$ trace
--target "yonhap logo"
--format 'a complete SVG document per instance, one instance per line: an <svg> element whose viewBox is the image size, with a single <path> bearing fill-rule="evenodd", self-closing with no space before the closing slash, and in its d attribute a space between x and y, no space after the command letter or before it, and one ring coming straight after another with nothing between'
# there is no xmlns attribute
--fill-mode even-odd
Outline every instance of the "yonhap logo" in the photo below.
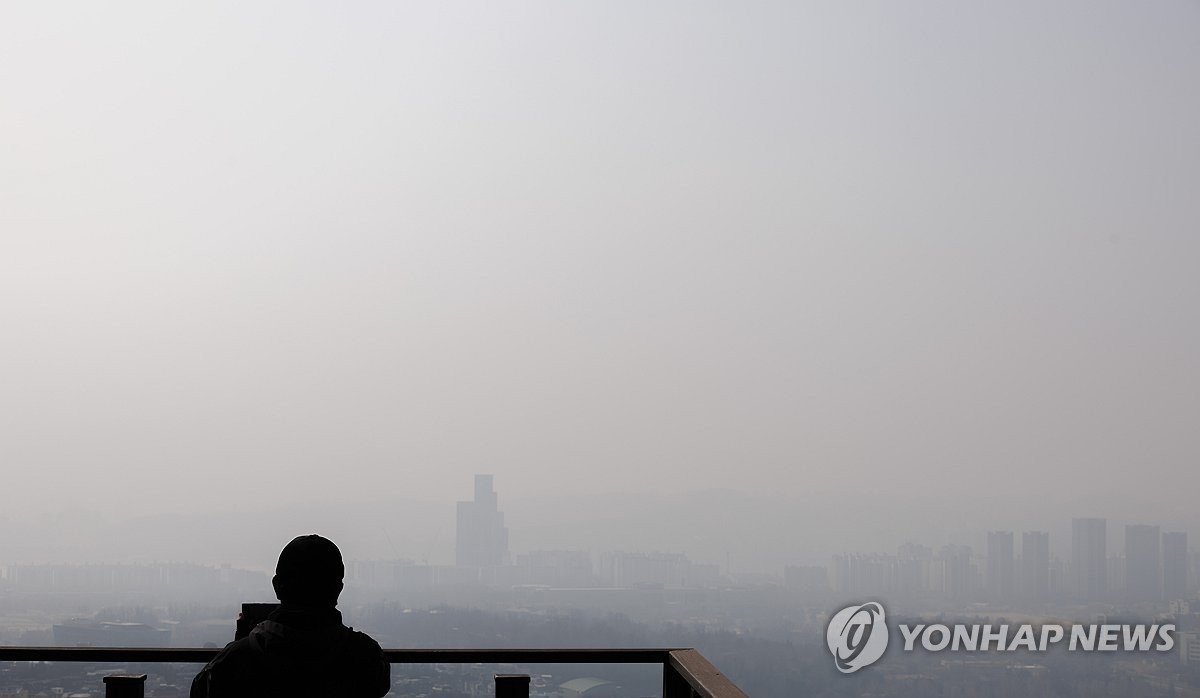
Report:
<svg viewBox="0 0 1200 698"><path fill-rule="evenodd" d="M926 652L974 653L979 652L1046 652L1059 645L1068 652L1169 652L1175 649L1176 624L1079 624L1067 625L1052 623L1011 625L1006 623L945 624L901 623L897 626L903 641L902 652L909 653L916 651L918 646ZM878 661L887 649L889 631L883 606L878 601L845 607L832 616L826 630L827 644L839 671L846 674L853 673Z"/></svg>
<svg viewBox="0 0 1200 698"><path fill-rule="evenodd" d="M827 628L827 644L835 659L835 664L840 672L850 674L875 662L883 655L888 643L888 630L883 607L879 603L871 602L860 605L850 606L836 613L831 619Z"/></svg>

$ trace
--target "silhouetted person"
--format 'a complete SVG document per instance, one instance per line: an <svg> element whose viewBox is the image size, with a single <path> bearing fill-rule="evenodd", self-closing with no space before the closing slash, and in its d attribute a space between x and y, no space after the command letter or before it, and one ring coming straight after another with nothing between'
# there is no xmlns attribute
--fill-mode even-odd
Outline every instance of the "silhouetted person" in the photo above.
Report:
<svg viewBox="0 0 1200 698"><path fill-rule="evenodd" d="M315 534L294 538L281 552L272 584L281 606L251 630L248 636L230 643L193 678L190 698L220 698L286 696L319 696L323 698L379 698L390 690L390 667L378 643L365 634L344 626L336 604L343 586L344 566L339 549L329 540Z"/></svg>

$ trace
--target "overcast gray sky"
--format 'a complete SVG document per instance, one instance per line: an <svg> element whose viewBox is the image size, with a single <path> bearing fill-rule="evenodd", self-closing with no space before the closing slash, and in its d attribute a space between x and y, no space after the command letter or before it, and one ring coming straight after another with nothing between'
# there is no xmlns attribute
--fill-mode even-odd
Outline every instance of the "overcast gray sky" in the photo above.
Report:
<svg viewBox="0 0 1200 698"><path fill-rule="evenodd" d="M268 495L280 501L469 497L472 472L492 472L504 496L631 490L878 491L1097 496L1130 493L1194 501L1200 474L1200 4L1193 2L1038 2L52 3L4 3L0 24L0 511L55 511L103 498L137 512L218 508Z"/></svg>

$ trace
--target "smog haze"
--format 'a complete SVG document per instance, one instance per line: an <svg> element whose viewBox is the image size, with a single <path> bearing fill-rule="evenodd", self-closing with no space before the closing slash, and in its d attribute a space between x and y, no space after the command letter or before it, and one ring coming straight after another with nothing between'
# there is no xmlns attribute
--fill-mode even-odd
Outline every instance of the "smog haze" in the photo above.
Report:
<svg viewBox="0 0 1200 698"><path fill-rule="evenodd" d="M120 519L391 502L449 503L467 496L472 473L493 473L510 517L522 515L511 503L629 494L837 501L936 501L944 510L1039 511L1056 527L1076 516L1164 517L1193 531L1200 431L1200 274L1200 91L1200 8L1194 3L667 3L620 3L82 5L8 4L0 14L0 404L3 518L68 524L79 511Z"/></svg>

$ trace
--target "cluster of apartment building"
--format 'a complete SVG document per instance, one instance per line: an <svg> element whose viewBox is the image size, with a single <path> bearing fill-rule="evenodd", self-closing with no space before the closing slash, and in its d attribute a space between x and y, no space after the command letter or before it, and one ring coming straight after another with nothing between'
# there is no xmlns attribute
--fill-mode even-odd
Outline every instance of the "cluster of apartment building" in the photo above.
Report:
<svg viewBox="0 0 1200 698"><path fill-rule="evenodd" d="M788 586L850 594L873 594L893 597L936 596L959 600L1001 601L1022 599L1035 600L1107 601L1132 604L1169 602L1188 598L1193 593L1200 559L1189 553L1186 532L1163 531L1156 525L1125 525L1123 549L1110 549L1107 520L1102 518L1073 518L1069 556L1063 557L1051 553L1050 534L1044 531L1023 531L1018 549L1014 531L990 530L983 552L964 545L948 545L937 549L913 543L902 545L895 554L851 554L834 556L822 579L821 568L797 567L785 569L785 582Z"/></svg>
<svg viewBox="0 0 1200 698"><path fill-rule="evenodd" d="M62 563L31 563L0 566L0 590L19 593L152 593L168 590L179 595L200 596L222 590L230 594L253 593L269 585L268 576L262 573L235 568L228 564L217 567L198 564L169 562L165 563L96 563L84 564Z"/></svg>

